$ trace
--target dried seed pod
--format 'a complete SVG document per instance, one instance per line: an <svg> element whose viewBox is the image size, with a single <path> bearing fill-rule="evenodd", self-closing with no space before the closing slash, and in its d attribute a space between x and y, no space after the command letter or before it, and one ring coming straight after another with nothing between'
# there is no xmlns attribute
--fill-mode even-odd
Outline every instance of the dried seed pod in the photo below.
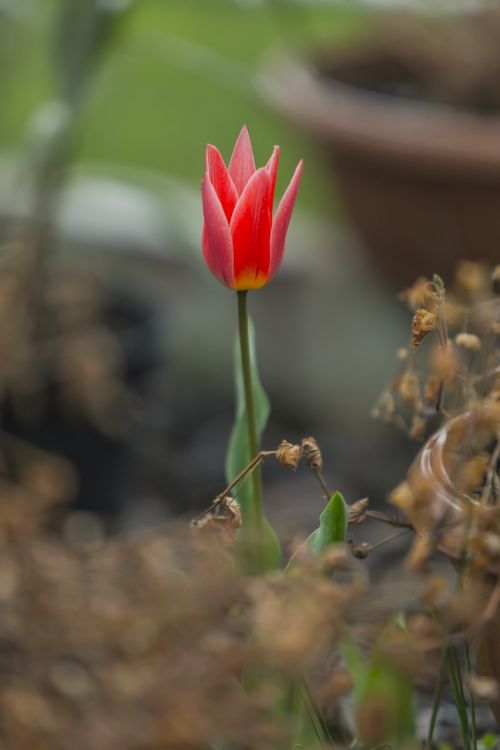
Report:
<svg viewBox="0 0 500 750"><path fill-rule="evenodd" d="M283 466L288 467L295 471L298 467L302 453L302 449L300 445L296 444L292 444L285 440L282 440L276 451L276 456L278 460Z"/></svg>
<svg viewBox="0 0 500 750"><path fill-rule="evenodd" d="M349 538L349 545L353 556L358 559L366 559L371 551L371 546L366 542L357 543L353 538Z"/></svg>
<svg viewBox="0 0 500 750"><path fill-rule="evenodd" d="M420 396L420 392L418 375L415 372L408 370L401 377L398 382L398 391L404 404L411 405L416 403Z"/></svg>
<svg viewBox="0 0 500 750"><path fill-rule="evenodd" d="M463 332L458 334L455 338L455 343L460 346L471 351L478 351L481 347L481 341L478 336L472 334Z"/></svg>
<svg viewBox="0 0 500 750"><path fill-rule="evenodd" d="M199 532L207 532L213 534L222 548L232 552L235 544L237 530L241 527L242 519L240 506L236 499L230 496L226 496L216 501L204 514L191 522L191 527Z"/></svg>
<svg viewBox="0 0 500 750"><path fill-rule="evenodd" d="M459 293L467 299L474 299L489 291L490 285L490 279L486 268L483 264L468 261L464 261L458 264L455 276L455 285Z"/></svg>
<svg viewBox="0 0 500 750"><path fill-rule="evenodd" d="M241 510L239 504L236 499L228 495L218 500L201 516L190 523L193 528L202 529L209 527L214 528L221 528L223 527L237 529L241 527Z"/></svg>
<svg viewBox="0 0 500 750"><path fill-rule="evenodd" d="M412 286L399 293L399 299L407 303L408 307L413 310L424 305L425 301L426 291L429 287L430 283L426 277L418 277Z"/></svg>
<svg viewBox="0 0 500 750"><path fill-rule="evenodd" d="M349 517L349 524L358 524L362 523L365 519L368 506L369 502L369 498L367 497L359 500L348 507Z"/></svg>
<svg viewBox="0 0 500 750"><path fill-rule="evenodd" d="M468 682L472 693L477 700L482 701L495 701L499 696L499 687L497 681L490 677L483 676L472 674L468 675Z"/></svg>
<svg viewBox="0 0 500 750"><path fill-rule="evenodd" d="M315 438L309 437L303 439L301 445L305 458L310 468L314 470L319 470L322 466L322 458L320 450Z"/></svg>
<svg viewBox="0 0 500 750"><path fill-rule="evenodd" d="M415 313L412 322L412 344L413 348L418 348L427 334L433 330L436 326L437 317L435 313L431 312L424 308L419 308Z"/></svg>
<svg viewBox="0 0 500 750"><path fill-rule="evenodd" d="M443 304L443 316L448 326L453 327L459 326L460 323L463 318L464 310L463 304L460 304L454 296L449 293L446 297Z"/></svg>

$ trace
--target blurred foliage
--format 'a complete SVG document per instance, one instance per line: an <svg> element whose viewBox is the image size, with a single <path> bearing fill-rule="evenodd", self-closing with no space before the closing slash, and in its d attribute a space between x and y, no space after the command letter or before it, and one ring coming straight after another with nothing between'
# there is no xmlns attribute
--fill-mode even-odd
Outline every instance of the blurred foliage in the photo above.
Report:
<svg viewBox="0 0 500 750"><path fill-rule="evenodd" d="M77 104L84 93L93 67L97 64L105 49L110 46L121 22L133 5L133 0L66 0L61 7L55 25L54 53L55 75L58 83L60 97L70 103Z"/></svg>
<svg viewBox="0 0 500 750"><path fill-rule="evenodd" d="M327 38L339 43L366 26L366 17L355 7L316 6L305 7L279 1L257 4L217 0L138 0L117 35L113 37L96 74L81 120L82 137L77 154L78 161L114 163L140 170L155 169L196 183L200 177L205 142L217 142L226 158L243 121L247 123L253 136L258 163L267 160L272 143L280 142L283 156L277 195L283 190L300 155L307 158L302 194L303 204L325 209L330 206L326 179L315 169L310 146L260 102L254 86L256 69L265 53L275 45L312 46ZM0 35L0 84L4 95L0 120L0 150L13 150L22 144L25 125L40 104L57 96L57 79L54 73L55 26L63 4L58 0L29 0L21 5L4 6ZM82 49L59 38L56 48L65 50L69 78ZM111 16L109 0L100 0Z"/></svg>

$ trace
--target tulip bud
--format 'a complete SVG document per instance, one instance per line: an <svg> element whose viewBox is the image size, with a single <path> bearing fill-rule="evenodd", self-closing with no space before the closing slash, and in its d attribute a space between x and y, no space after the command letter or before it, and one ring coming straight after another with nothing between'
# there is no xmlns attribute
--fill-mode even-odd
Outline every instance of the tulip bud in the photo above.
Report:
<svg viewBox="0 0 500 750"><path fill-rule="evenodd" d="M276 145L266 166L256 170L249 134L244 125L234 148L228 169L219 151L213 145L208 145L206 151L206 170L202 182L202 194L204 217L204 225L202 239L203 254L210 270L219 281L231 289L242 291L260 288L270 281L280 266L284 254L286 234L296 199L302 172L302 160L298 165L273 217L274 195L280 149Z"/></svg>

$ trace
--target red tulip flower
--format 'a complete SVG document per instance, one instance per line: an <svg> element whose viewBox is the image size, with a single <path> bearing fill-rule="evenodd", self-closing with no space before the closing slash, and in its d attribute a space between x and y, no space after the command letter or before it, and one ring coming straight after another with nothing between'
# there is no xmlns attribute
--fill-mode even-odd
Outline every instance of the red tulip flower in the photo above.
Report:
<svg viewBox="0 0 500 750"><path fill-rule="evenodd" d="M234 148L228 169L217 147L208 144L206 151L206 169L202 184L204 223L202 242L204 257L211 272L226 286L237 291L243 291L260 288L270 281L280 266L285 248L285 239L298 190L302 171L302 160L298 165L273 217L274 192L279 158L279 147L275 146L272 154L266 166L256 170L251 143L247 128L243 126Z"/></svg>

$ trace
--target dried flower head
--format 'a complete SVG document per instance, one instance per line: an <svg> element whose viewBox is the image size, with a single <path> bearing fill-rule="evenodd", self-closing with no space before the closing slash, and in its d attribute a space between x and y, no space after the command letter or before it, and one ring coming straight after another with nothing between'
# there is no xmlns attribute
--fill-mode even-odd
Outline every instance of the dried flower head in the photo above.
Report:
<svg viewBox="0 0 500 750"><path fill-rule="evenodd" d="M487 701L489 702L497 700L499 696L499 686L497 682L494 678L474 674L470 674L468 678L468 684L475 699L479 701Z"/></svg>
<svg viewBox="0 0 500 750"><path fill-rule="evenodd" d="M319 470L322 466L322 456L318 445L316 441L313 437L303 438L301 445L304 456L310 468L314 470Z"/></svg>
<svg viewBox="0 0 500 750"><path fill-rule="evenodd" d="M468 300L472 300L480 297L488 292L490 288L490 275L487 268L483 264L467 261L462 261L457 267L455 275L455 287L458 293Z"/></svg>
<svg viewBox="0 0 500 750"><path fill-rule="evenodd" d="M292 444L285 440L283 440L278 447L276 451L276 456L278 460L283 466L288 467L295 471L298 467L302 454L302 449L300 445Z"/></svg>
<svg viewBox="0 0 500 750"><path fill-rule="evenodd" d="M420 399L420 391L419 378L416 372L407 369L398 379L397 384L399 394L403 403L407 405L413 405Z"/></svg>
<svg viewBox="0 0 500 750"><path fill-rule="evenodd" d="M412 286L399 293L399 299L407 303L410 309L415 310L419 307L427 305L430 283L429 279L425 277L419 277Z"/></svg>
<svg viewBox="0 0 500 750"><path fill-rule="evenodd" d="M360 499L348 507L349 515L349 523L354 525L362 523L366 517L366 513L368 509L369 501L368 497Z"/></svg>
<svg viewBox="0 0 500 750"><path fill-rule="evenodd" d="M450 341L446 349L439 347L432 352L430 359L430 366L433 373L441 380L446 380L451 381L456 375L460 368L460 364L455 350Z"/></svg>
<svg viewBox="0 0 500 750"><path fill-rule="evenodd" d="M349 545L352 553L355 558L360 559L366 559L370 553L371 547L367 542L356 542L352 537L349 541Z"/></svg>
<svg viewBox="0 0 500 750"><path fill-rule="evenodd" d="M481 346L481 340L477 335L463 332L458 334L455 338L455 343L459 346L471 351L476 351L480 350Z"/></svg>
<svg viewBox="0 0 500 750"><path fill-rule="evenodd" d="M240 506L236 499L230 496L225 496L216 500L208 510L199 517L191 522L192 528L198 531L206 532L214 534L216 538L224 549L233 550L236 538L236 531L241 527L242 519Z"/></svg>
<svg viewBox="0 0 500 750"><path fill-rule="evenodd" d="M415 313L412 322L412 344L413 348L418 348L427 334L431 332L436 326L437 317L435 313L431 312L424 308L419 308Z"/></svg>

